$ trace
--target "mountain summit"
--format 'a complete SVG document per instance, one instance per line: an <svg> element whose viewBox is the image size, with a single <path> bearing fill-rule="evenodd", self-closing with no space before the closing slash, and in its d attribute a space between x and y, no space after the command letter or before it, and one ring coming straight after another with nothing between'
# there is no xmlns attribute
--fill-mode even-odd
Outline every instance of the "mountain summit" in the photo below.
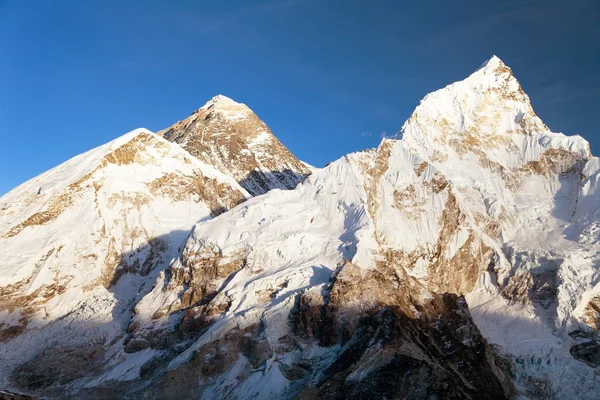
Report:
<svg viewBox="0 0 600 400"><path fill-rule="evenodd" d="M585 157L590 157L589 143L577 136L567 138L561 134L552 133L548 128L536 115L527 96L510 69L498 57L494 56L464 80L452 84L425 96L403 127L397 136L417 154L434 163L446 163L448 158L463 159L468 153L476 153L481 163L489 161L507 167L515 161L519 163L538 157L543 147L535 141L541 137L553 141L555 145L570 151L575 151ZM527 142L532 151L519 155L513 152L523 146L523 142Z"/></svg>
<svg viewBox="0 0 600 400"><path fill-rule="evenodd" d="M312 172L306 165L298 160L272 133L265 123L249 108L244 104L238 103L223 95L217 95L189 117L157 133L169 141L177 143L197 158L233 177L249 192L254 195L262 194L273 188L292 189Z"/></svg>

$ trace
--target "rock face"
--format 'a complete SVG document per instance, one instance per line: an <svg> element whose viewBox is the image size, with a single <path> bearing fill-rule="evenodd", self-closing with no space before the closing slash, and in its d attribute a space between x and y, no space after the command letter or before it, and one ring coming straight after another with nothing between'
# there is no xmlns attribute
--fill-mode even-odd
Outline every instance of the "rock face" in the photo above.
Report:
<svg viewBox="0 0 600 400"><path fill-rule="evenodd" d="M0 391L0 400L37 400L37 398L18 394L5 391Z"/></svg>
<svg viewBox="0 0 600 400"><path fill-rule="evenodd" d="M4 343L0 345L5 388L50 397L247 399L292 398L356 399L375 398L501 399L522 396L532 399L598 399L598 314L600 249L597 178L600 164L583 138L551 132L536 115L511 70L495 56L469 77L426 96L395 138L383 140L377 149L350 154L311 175L293 190L274 190L230 208L250 195L234 181L193 159L205 179L189 181L189 170L163 171L141 181L154 196L170 198L174 214L159 213L164 223L194 203L204 207L186 220L197 224L178 243L145 239L145 252L109 263L118 273L87 298L76 293L65 297L83 267L73 267L75 278L46 285L30 299L25 276L41 276L19 262L3 269L3 297L17 305L4 305ZM288 156L275 157L275 150L259 150L266 142L262 123L247 108L220 96L161 135L235 178L254 195L275 187L293 187L289 180L243 182L251 165L266 174L291 161ZM56 203L77 204L76 190L53 190L44 201L6 226L0 248L21 238L39 241L50 234L38 228L52 224ZM0 200L0 205L25 207L30 198L20 195L44 185L33 183ZM164 158L194 157L157 137L150 136L151 142L169 149ZM128 228L156 209L115 215L115 221L128 220ZM45 323L19 323L21 316L50 311ZM49 298L71 303L69 314L52 313ZM113 313L95 326L84 322L99 309ZM125 150L100 156L129 166ZM107 250L120 224L100 235ZM55 252L37 252L36 260L45 265ZM102 292L127 294L120 304ZM88 274L101 275L102 265L90 264ZM146 160L144 146L135 151L134 160ZM263 154L273 154L277 161L269 166ZM68 329L80 334L58 339ZM15 351L26 342L33 350ZM57 368L65 360L73 360L67 368ZM65 186L82 178L75 175Z"/></svg>
<svg viewBox="0 0 600 400"><path fill-rule="evenodd" d="M178 144L202 161L233 177L252 195L264 194L271 189L292 189L311 173L311 169L299 160L275 137L265 123L244 104L239 103L219 94L189 117L158 133L166 139Z"/></svg>

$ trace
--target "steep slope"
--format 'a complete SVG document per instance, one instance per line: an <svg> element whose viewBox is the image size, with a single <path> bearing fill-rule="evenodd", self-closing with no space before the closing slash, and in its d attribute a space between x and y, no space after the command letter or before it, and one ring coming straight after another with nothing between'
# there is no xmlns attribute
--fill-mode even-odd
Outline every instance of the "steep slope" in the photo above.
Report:
<svg viewBox="0 0 600 400"><path fill-rule="evenodd" d="M151 288L157 274L182 246L194 223L215 216L249 197L248 193L233 180L199 161L177 146L144 129L137 129L111 142L72 159L27 182L0 198L0 252L3 256L0 269L0 382L6 387L10 378L24 388L43 388L59 381L65 384L89 373L108 358L123 357L120 343L115 354L110 346L121 341L127 327L132 303Z"/></svg>
<svg viewBox="0 0 600 400"><path fill-rule="evenodd" d="M595 225L583 222L595 216L594 196L597 161L591 157L586 140L551 132L534 113L528 100L509 68L494 56L469 78L426 96L394 140L384 140L377 150L352 154L315 173L294 191L270 193L254 199L216 219L196 226L179 259L160 277L153 291L137 305L134 321L140 341L147 341L163 319L170 321L172 332L194 332L184 353L171 353L150 373L159 397L172 390L196 390L205 398L291 396L303 387L319 396L361 398L377 388L418 398L435 394L442 397L510 396L513 390L530 398L597 398L598 392L593 366L595 345L588 321L599 317L594 305L599 264L595 233L587 246L573 235L573 231L595 232ZM476 323L497 347L495 352L482 340L470 319L449 317L463 306L459 295L466 295ZM386 387L385 371L395 370L412 378ZM458 392L443 394L434 382L446 382ZM428 315L437 315L434 331L427 328ZM462 354L455 363L445 364L455 352ZM470 358L471 347L485 359ZM436 343L436 332L451 332ZM223 351L239 347L239 356ZM200 368L205 363L216 363L213 369ZM417 349L424 347L430 350L424 356ZM423 392L405 392L419 386ZM513 373L512 385L505 377ZM396 320L404 328L395 330Z"/></svg>
<svg viewBox="0 0 600 400"><path fill-rule="evenodd" d="M265 123L244 104L239 103L219 94L197 110L189 117L158 133L168 140L178 144L202 161L233 177L252 195L262 194L271 189L292 189L307 176L311 173L311 168L297 159L272 133Z"/></svg>
<svg viewBox="0 0 600 400"><path fill-rule="evenodd" d="M326 398L361 398L383 378L378 371L394 371L411 377L381 388L382 395L398 392L413 398L426 398L435 394L443 398L477 398L477 392L487 393L489 398L503 398L511 389L493 354L468 316L465 301L451 294L438 295L409 275L402 256L378 242L379 233L369 210L370 197L383 157L393 169L389 175L399 178L398 187L410 182L429 187L434 194L430 206L440 208L425 225L435 225L451 195L448 186L439 181L433 170L417 175L419 160L401 148L398 142L386 141L378 151L351 155L314 174L294 191L273 192L251 200L212 221L197 225L180 258L159 278L154 290L137 305L134 319L136 340L155 346L157 327L177 318L170 338L178 332L194 332L198 338L190 335L189 347L182 354L165 352L159 368L151 370L152 390L140 388L149 398L202 393L202 398L292 397L305 387ZM410 220L399 232L415 229L418 221ZM202 293L192 302L187 301L193 292ZM429 236L437 242L438 227ZM197 381L204 381L203 387L195 387ZM157 372L162 368L169 370L163 375ZM456 368L463 361L468 367Z"/></svg>

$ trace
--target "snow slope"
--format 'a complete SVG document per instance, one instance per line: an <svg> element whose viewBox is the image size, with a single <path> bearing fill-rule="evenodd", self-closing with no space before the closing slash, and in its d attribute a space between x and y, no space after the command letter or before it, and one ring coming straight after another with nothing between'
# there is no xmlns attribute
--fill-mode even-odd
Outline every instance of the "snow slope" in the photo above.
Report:
<svg viewBox="0 0 600 400"><path fill-rule="evenodd" d="M144 129L138 129L104 145L76 157L27 182L0 198L0 247L3 258L0 268L0 314L1 318L0 331L3 341L16 337L5 345L0 345L1 381L6 386L12 368L53 343L95 340L110 342L122 336L128 322L130 304L145 291L145 284L151 286L159 270L175 255L186 239L194 223L211 217L244 200L250 195L232 179L196 159L179 147ZM71 327L73 334L64 336L65 325Z"/></svg>

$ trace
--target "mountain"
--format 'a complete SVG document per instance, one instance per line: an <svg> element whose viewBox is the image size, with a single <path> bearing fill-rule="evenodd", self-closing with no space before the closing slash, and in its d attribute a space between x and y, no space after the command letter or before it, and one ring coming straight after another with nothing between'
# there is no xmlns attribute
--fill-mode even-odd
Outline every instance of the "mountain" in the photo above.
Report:
<svg viewBox="0 0 600 400"><path fill-rule="evenodd" d="M158 133L166 139L180 145L194 156L224 173L233 177L252 195L264 194L271 189L292 189L312 172L312 168L297 159L272 133L265 123L249 108L244 104L238 103L222 95L217 95L189 117Z"/></svg>
<svg viewBox="0 0 600 400"><path fill-rule="evenodd" d="M96 216L94 188L110 177L110 188L134 192L157 176L149 177L139 162L113 174L102 159L125 159L111 153L124 139L76 158L27 183L0 199L1 211L14 218L1 233L0 248L10 262L2 270L2 299L1 310L6 333L0 346L0 383L5 389L50 397L174 399L284 398L539 399L598 398L597 372L600 365L600 236L598 208L600 161L592 155L584 138L552 132L535 114L529 100L511 71L498 57L493 57L467 78L427 95L394 138L386 139L375 149L350 154L314 172L292 190L275 190L250 198L225 158L214 167L234 178L219 173L174 144L143 131L153 146L135 146L135 160L155 160L153 174L169 174L179 164L165 159L187 159L222 190L189 194L182 203L168 201L171 215L159 207L138 210L120 197L110 205L130 211L111 213L112 225L103 232ZM128 260L132 245L118 247L126 256L103 263L71 262L75 254L88 254L91 225L95 236L103 239L94 254L133 234L123 229L152 217L155 229L139 243L147 243ZM153 202L187 193L180 185L161 184L160 194L143 192ZM76 285L102 275L101 271L115 271L88 292ZM77 182L91 171L101 173L79 194ZM62 218L49 219L62 197L69 199ZM150 237L173 238L167 229L175 229L177 239L153 248ZM65 246L45 256L45 243L57 243L64 236ZM192 219L182 210L195 204L199 208ZM36 280L47 283L43 292L32 292ZM178 174L193 176L185 162ZM152 254L167 248L157 262ZM169 150L157 157L156 146ZM54 263L55 254L70 258ZM198 110L208 116L210 105ZM56 275L57 287L48 288ZM216 120L227 118L214 111Z"/></svg>
<svg viewBox="0 0 600 400"><path fill-rule="evenodd" d="M3 258L0 268L0 340L2 344L0 375L1 384L6 385L14 368L25 359L38 354L37 362L47 369L31 375L23 364L13 376L22 385L29 387L45 387L53 370L59 367L74 380L81 372L82 363L94 361L71 350L66 361L60 349L54 350L53 344L70 345L85 351L90 350L98 357L104 354L103 345L119 337L127 327L131 304L152 287L157 272L156 267L176 256L195 223L219 214L251 196L237 182L198 160L179 147L144 129L138 129L102 146L74 158L27 182L0 198L0 247ZM48 356L39 356L40 349ZM71 367L61 367L62 362Z"/></svg>

